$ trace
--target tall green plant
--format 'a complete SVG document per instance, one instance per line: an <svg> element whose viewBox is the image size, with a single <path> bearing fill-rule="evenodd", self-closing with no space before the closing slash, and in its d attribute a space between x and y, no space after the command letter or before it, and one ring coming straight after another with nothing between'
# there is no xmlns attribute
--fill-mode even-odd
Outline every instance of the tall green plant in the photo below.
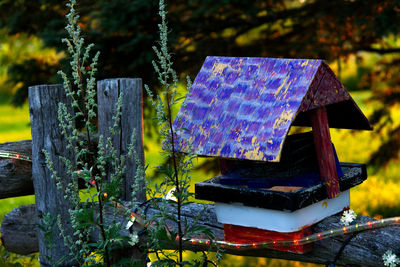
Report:
<svg viewBox="0 0 400 267"><path fill-rule="evenodd" d="M191 179L190 172L193 166L193 160L197 157L189 150L186 154L178 152L175 147L176 143L176 136L179 131L184 129L177 129L173 127L173 117L172 113L173 107L179 104L182 98L178 96L177 90L178 84L178 76L174 69L173 64L172 56L168 48L168 37L167 14L166 7L164 0L160 0L159 5L159 15L162 22L158 25L160 37L158 46L153 47L157 60L152 62L162 89L160 95L154 96L147 84L145 88L150 97L150 100L156 111L160 137L162 141L162 145L164 150L163 154L167 163L166 165L157 167L159 172L164 175L163 181L159 184L156 183L154 190L150 190L150 194L153 200L152 205L159 208L160 213L149 219L152 223L156 222L153 230L149 232L150 238L150 242L149 247L155 250L160 250L164 258L159 258L157 262L152 264L163 266L166 265L182 265L190 263L183 260L183 239L192 236L190 235L202 233L212 238L212 233L208 229L197 224L193 225L189 225L186 219L183 221L182 212L182 207L191 203L191 198L194 194L188 191ZM165 240L178 243L178 255L166 252L162 250L162 245ZM165 228L165 220L171 220L176 222L177 228L177 232L172 232ZM174 207L177 216L172 215L169 208L170 206ZM170 198L163 197L161 200L156 197L160 195L166 196L169 189ZM191 80L187 76L187 91L191 86Z"/></svg>
<svg viewBox="0 0 400 267"><path fill-rule="evenodd" d="M66 16L68 23L66 27L69 37L64 39L71 57L70 64L72 72L68 75L62 71L58 71L64 82L64 86L67 96L71 98L72 106L75 112L70 114L65 104L60 102L58 111L59 125L68 143L67 149L74 151L75 157L72 161L64 157L60 157L64 163L72 182L64 187L61 182L62 177L59 177L53 167L53 163L45 150L46 160L53 177L57 180L57 187L65 193L65 198L73 204L73 208L69 210L73 231L73 236L66 235L63 230L63 224L58 217L58 224L66 246L70 248L70 258L82 265L111 266L115 261L113 257L113 251L128 243L132 245L137 242L137 234L133 233L129 236L120 235L125 226L117 218L117 205L121 182L125 169L125 163L126 159L134 156L135 133L132 135L131 142L126 156L117 157L111 141L112 136L105 140L100 135L97 148L93 142L93 134L97 131L93 123L96 117L95 84L95 75L99 52L91 59L90 54L93 44L85 45L78 22L79 16L75 11L76 0L70 0L67 5L70 10ZM119 120L121 113L122 97L121 93L113 116L114 126L110 128L111 136L119 132ZM86 186L86 197L81 197L78 185L78 179L83 179ZM83 130L86 134L86 140L79 139L76 123L83 125ZM114 171L109 181L107 180L106 169L108 163ZM107 223L105 215L106 208L113 210L113 215ZM100 237L97 242L90 241L90 236L98 232Z"/></svg>

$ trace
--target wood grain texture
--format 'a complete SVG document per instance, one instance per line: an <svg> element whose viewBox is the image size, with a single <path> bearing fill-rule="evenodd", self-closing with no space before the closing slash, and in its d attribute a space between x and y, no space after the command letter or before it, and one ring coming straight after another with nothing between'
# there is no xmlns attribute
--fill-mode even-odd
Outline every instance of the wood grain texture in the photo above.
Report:
<svg viewBox="0 0 400 267"><path fill-rule="evenodd" d="M320 175L325 184L328 196L328 198L334 198L338 196L341 190L340 189L335 160L329 129L328 119L325 107L319 107L312 112L311 115L313 133L314 137L314 141L317 157Z"/></svg>
<svg viewBox="0 0 400 267"><path fill-rule="evenodd" d="M34 190L32 178L32 163L27 161L21 160L0 158L0 199L12 197L25 196L34 194ZM22 141L0 143L0 150L11 151L15 152L22 153L32 158L32 140L24 140ZM98 140L98 136L97 134L92 137L95 144L97 144ZM86 140L86 134L79 134L82 140ZM78 184L83 188L83 183Z"/></svg>
<svg viewBox="0 0 400 267"><path fill-rule="evenodd" d="M383 263L381 257L388 249L396 250L400 245L400 227L396 226L389 227L361 232L354 237L345 248L341 257L337 260L336 264L340 266L358 266L369 267L382 266ZM35 227L36 228L35 222L30 218L36 218L34 205L32 205L17 208L5 216L1 229L3 243L7 250L11 251L29 253L38 250ZM243 250L235 250L225 249L223 253L245 256L251 256L283 259L324 264L333 260L343 243L349 238L351 234L321 240L314 243L312 251L304 255L267 249ZM204 205L193 203L183 208L183 215L188 221L190 225L196 216L201 224L210 228L215 235L217 240L223 240L224 236L223 230L223 226L217 222L213 205ZM342 228L343 226L340 221L340 216L332 216L313 226L313 232L316 233L336 228ZM199 244L185 244L184 248L188 250L197 251L207 250L206 246ZM175 229L177 223L166 220L166 226L170 229ZM367 217L361 217L356 220L357 223L370 221L374 219ZM147 208L148 217L160 211L152 208ZM177 249L177 247L170 244L164 248ZM169 214L175 214L175 210L171 209ZM26 237L30 237L27 241Z"/></svg>
<svg viewBox="0 0 400 267"><path fill-rule="evenodd" d="M140 160L144 164L143 128L143 104L142 79L124 79L108 79L97 82L98 94L98 110L99 134L106 138L110 137L109 128L113 126L114 122L112 118L116 111L118 97L123 94L120 124L121 131L111 139L118 156L127 154L128 147L131 142L131 134L136 131L136 142L135 147ZM123 193L120 199L127 200L131 200L132 192L132 186L134 183L137 167L136 163L133 157L126 160L126 171L121 189ZM137 201L143 201L146 199L145 192L142 190L136 193ZM109 178L113 168L107 168ZM141 184L142 189L145 184Z"/></svg>
<svg viewBox="0 0 400 267"><path fill-rule="evenodd" d="M4 217L0 230L1 234L1 239L2 243L8 251L23 255L25 255L39 251L38 231L39 231L37 226L38 220L36 209L36 205L24 205L17 208L15 208Z"/></svg>
<svg viewBox="0 0 400 267"><path fill-rule="evenodd" d="M61 179L61 184L65 188L71 181L66 172L66 167L59 157L62 156L72 161L74 160L74 155L72 151L66 149L67 141L62 134L59 124L57 113L59 103L65 103L70 113L72 109L62 85L41 85L29 87L29 108L31 124L32 140L32 174L35 193L35 200L37 212L35 217L29 217L34 222L37 215L37 223L43 224L41 217L46 214L50 213L53 218L60 216L63 226L66 235L72 236L72 228L70 224L70 216L68 210L72 208L72 204L64 198L64 192L56 188L56 181L47 167L43 150L47 151L53 163L54 168ZM52 230L54 238L53 250L49 250L45 244L43 231L38 231L40 259L42 263L49 263L45 256L52 256L53 260L56 262L69 254L69 248L64 244L64 240L60 235L60 230L56 224ZM71 265L75 263L66 261L65 265Z"/></svg>
<svg viewBox="0 0 400 267"><path fill-rule="evenodd" d="M4 198L21 196L30 195L34 193L32 180L32 163L30 162L21 160L0 158L0 199ZM25 154L31 156L32 150L32 145L31 140L23 140L23 141L0 143L0 150L17 152Z"/></svg>

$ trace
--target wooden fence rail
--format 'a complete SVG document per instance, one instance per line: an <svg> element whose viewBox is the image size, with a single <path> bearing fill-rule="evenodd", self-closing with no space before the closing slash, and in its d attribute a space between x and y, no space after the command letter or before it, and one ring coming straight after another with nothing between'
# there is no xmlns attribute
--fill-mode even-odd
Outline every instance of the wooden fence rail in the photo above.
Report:
<svg viewBox="0 0 400 267"><path fill-rule="evenodd" d="M34 190L32 178L32 162L10 158L0 158L0 199L31 195L34 195ZM17 152L32 158L32 140L23 140L20 141L0 143L0 151L10 151ZM98 135L96 134L92 141L96 146L98 142ZM86 135L82 134L79 134L82 140L86 140Z"/></svg>
<svg viewBox="0 0 400 267"><path fill-rule="evenodd" d="M337 265L350 266L364 266L369 267L382 266L382 256L388 248L394 250L400 246L400 228L393 226L359 233L353 238L349 242L336 262ZM31 218L36 218L35 209L33 205L18 207L8 214L4 219L1 229L3 243L7 250L21 254L26 254L38 251L38 245L36 223ZM323 264L327 263L335 258L342 245L352 234L325 239L316 242L312 251L304 255L267 249L241 250L225 250L224 253L237 255L284 259L291 260ZM192 204L184 208L183 216L191 223L197 215L199 223L210 228L218 240L223 240L224 235L221 224L217 222L213 205L208 205ZM319 232L335 228L339 228L343 226L340 221L340 216L332 216L313 226L314 232ZM204 251L208 249L203 244L190 245L186 244L184 249L195 251ZM362 217L357 219L357 223L371 221L370 217ZM159 211L150 207L147 211L147 215L150 216ZM172 230L176 230L176 224L171 222L167 222L167 227ZM172 246L169 244L164 246L167 249L177 249L177 246ZM176 213L172 209L171 214ZM121 217L121 221L125 217Z"/></svg>
<svg viewBox="0 0 400 267"><path fill-rule="evenodd" d="M19 160L8 158L0 158L0 199L14 197L30 195L34 194L34 191L32 177L32 163L27 161ZM9 142L0 144L0 150L5 151L12 151L25 154L31 157L32 151L32 144L31 140L23 140L25 141Z"/></svg>

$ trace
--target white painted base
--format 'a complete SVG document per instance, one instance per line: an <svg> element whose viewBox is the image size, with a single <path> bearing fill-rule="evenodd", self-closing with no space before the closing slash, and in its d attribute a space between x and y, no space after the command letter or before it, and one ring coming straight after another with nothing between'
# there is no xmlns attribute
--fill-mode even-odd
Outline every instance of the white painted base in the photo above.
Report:
<svg viewBox="0 0 400 267"><path fill-rule="evenodd" d="M341 192L339 196L333 199L328 199L318 202L306 207L292 212L267 209L245 206L239 203L229 204L216 202L215 207L217 218L220 223L227 224L238 225L248 227L253 227L272 231L285 232L292 232L302 230L305 226L309 226L318 222L330 216L342 211L350 206L350 190Z"/></svg>

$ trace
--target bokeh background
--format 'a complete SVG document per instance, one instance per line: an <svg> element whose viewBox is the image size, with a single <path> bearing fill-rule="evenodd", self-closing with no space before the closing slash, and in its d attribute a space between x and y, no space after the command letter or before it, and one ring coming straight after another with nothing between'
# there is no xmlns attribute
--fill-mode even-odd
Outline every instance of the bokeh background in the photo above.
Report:
<svg viewBox="0 0 400 267"><path fill-rule="evenodd" d="M375 217L388 217L400 214L400 151L400 1L396 0L262 0L175 0L168 2L169 40L175 66L183 81L186 74L194 79L206 56L240 56L306 58L318 58L326 60L374 126L374 131L331 130L331 135L341 161L368 163L368 180L351 191L351 207L359 214ZM65 1L53 0L0 0L0 142L30 139L29 115L27 103L27 89L29 85L56 83L61 82L56 70L69 68L61 38L65 36ZM96 49L101 51L98 79L120 77L141 77L156 93L158 85L151 63L154 57L151 47L157 43L158 0L79 0L77 9L81 15L81 25L88 43L94 43ZM161 163L160 144L152 118L154 114L145 98L145 144L146 162L149 166L147 175L148 179L158 179L153 167ZM318 266L310 264L277 260L239 257L226 255L220 266ZM36 256L21 257L8 253L0 245L0 266L37 266ZM193 183L211 177L216 173L216 163L211 160L198 159L193 176ZM13 207L34 202L33 196L0 200L0 221Z"/></svg>

